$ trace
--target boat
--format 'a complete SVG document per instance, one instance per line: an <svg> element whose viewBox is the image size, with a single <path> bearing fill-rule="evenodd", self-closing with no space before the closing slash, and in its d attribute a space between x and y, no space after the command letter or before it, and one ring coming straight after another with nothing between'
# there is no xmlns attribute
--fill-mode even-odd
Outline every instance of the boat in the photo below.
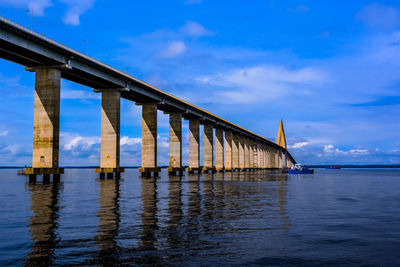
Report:
<svg viewBox="0 0 400 267"><path fill-rule="evenodd" d="M312 169L310 169L304 165L300 164L295 164L295 166L294 166L290 169L288 171L289 174L313 174L314 172L314 170Z"/></svg>
<svg viewBox="0 0 400 267"><path fill-rule="evenodd" d="M328 166L327 169L341 169L341 166L337 165L331 165L333 166Z"/></svg>

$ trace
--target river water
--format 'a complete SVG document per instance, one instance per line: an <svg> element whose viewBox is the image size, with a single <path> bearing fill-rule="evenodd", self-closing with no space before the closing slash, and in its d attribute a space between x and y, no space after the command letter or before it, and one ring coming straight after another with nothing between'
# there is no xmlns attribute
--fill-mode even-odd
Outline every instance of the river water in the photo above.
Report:
<svg viewBox="0 0 400 267"><path fill-rule="evenodd" d="M99 179L92 169L66 169L60 183L43 184L39 179L37 183L31 185L26 177L16 175L17 170L0 170L0 265L127 265L308 265L400 265L400 169L354 169L332 170L316 169L315 175L289 175L262 171L241 173L186 175L181 178L167 175L164 169L158 179L140 177L137 169L127 169L120 179Z"/></svg>

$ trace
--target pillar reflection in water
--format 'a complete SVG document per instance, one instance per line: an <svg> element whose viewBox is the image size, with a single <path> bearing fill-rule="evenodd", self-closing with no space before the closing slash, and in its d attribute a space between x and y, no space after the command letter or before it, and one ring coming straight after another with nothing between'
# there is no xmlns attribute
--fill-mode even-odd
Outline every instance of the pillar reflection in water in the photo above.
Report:
<svg viewBox="0 0 400 267"><path fill-rule="evenodd" d="M98 232L95 239L99 249L99 261L103 264L115 264L118 259L118 254L119 248L115 239L118 234L120 219L120 207L119 203L120 195L120 179L99 179L100 193L99 201L100 207L97 216L99 220Z"/></svg>
<svg viewBox="0 0 400 267"><path fill-rule="evenodd" d="M214 192L215 196L215 206L216 218L222 217L221 216L223 212L223 208L225 207L224 196L224 181L226 176L230 175L230 171L228 174L228 172L226 173L216 173L215 176L215 183L214 188L215 188Z"/></svg>
<svg viewBox="0 0 400 267"><path fill-rule="evenodd" d="M199 185L200 179L200 175L189 175L188 178L188 215L187 234L188 238L188 242L195 243L199 233L199 222L200 218L199 218L201 210L201 202L200 183Z"/></svg>
<svg viewBox="0 0 400 267"><path fill-rule="evenodd" d="M203 177L203 205L204 209L202 213L202 233L207 235L207 233L216 227L216 225L214 221L215 219L215 209L214 180L215 174L204 174Z"/></svg>
<svg viewBox="0 0 400 267"><path fill-rule="evenodd" d="M142 190L141 194L142 202L142 211L141 215L142 219L141 227L142 231L142 236L141 240L140 249L145 250L153 250L156 248L155 245L157 241L156 232L158 228L157 209L157 201L158 203L157 194L157 178L142 178Z"/></svg>
<svg viewBox="0 0 400 267"><path fill-rule="evenodd" d="M57 233L59 213L59 194L61 183L43 184L30 183L26 185L31 193L31 209L33 213L28 226L32 240L31 251L24 259L24 265L31 266L43 266L54 265L55 258L54 253L58 243Z"/></svg>
<svg viewBox="0 0 400 267"><path fill-rule="evenodd" d="M167 238L170 248L174 248L179 247L180 242L182 241L182 235L183 230L181 229L182 225L183 214L182 205L182 184L181 177L177 176L172 176L172 174L169 178L168 191L169 189L168 196L168 216L169 218L168 223L168 227Z"/></svg>

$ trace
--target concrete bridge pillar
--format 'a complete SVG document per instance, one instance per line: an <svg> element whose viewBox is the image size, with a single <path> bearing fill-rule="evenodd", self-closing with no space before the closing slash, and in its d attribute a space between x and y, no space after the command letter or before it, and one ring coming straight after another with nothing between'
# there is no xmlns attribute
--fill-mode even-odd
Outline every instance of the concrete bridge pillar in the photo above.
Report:
<svg viewBox="0 0 400 267"><path fill-rule="evenodd" d="M34 108L33 150L32 159L32 168L26 168L24 173L29 174L31 182L36 180L36 175L43 175L44 180L48 180L51 174L53 174L53 178L58 179L64 170L59 168L59 132L60 110L60 88L61 70L54 68L39 68L35 70L35 85Z"/></svg>
<svg viewBox="0 0 400 267"><path fill-rule="evenodd" d="M249 145L248 143L249 151L249 167L250 169L254 169L254 147L253 142L250 138L249 140Z"/></svg>
<svg viewBox="0 0 400 267"><path fill-rule="evenodd" d="M279 169L279 150L275 148L274 151L274 157L275 163L274 165L275 169Z"/></svg>
<svg viewBox="0 0 400 267"><path fill-rule="evenodd" d="M154 173L154 176L158 176L159 171L160 173L160 168L157 167L157 105L154 103L143 103L142 106L142 167L138 170L143 174L141 175L147 177Z"/></svg>
<svg viewBox="0 0 400 267"><path fill-rule="evenodd" d="M258 161L258 147L257 143L254 143L253 146L253 167L254 169L258 169L259 168Z"/></svg>
<svg viewBox="0 0 400 267"><path fill-rule="evenodd" d="M213 165L214 159L214 152L213 154L214 146L213 138L214 136L213 129L213 125L211 124L204 124L204 165L203 170L206 172L211 171L211 172L215 170L215 169Z"/></svg>
<svg viewBox="0 0 400 267"><path fill-rule="evenodd" d="M271 168L271 160L270 147L266 146L266 168L269 169Z"/></svg>
<svg viewBox="0 0 400 267"><path fill-rule="evenodd" d="M232 145L233 139L232 132L230 131L225 131L224 146L224 162L225 170L227 171L231 171L233 167L232 166Z"/></svg>
<svg viewBox="0 0 400 267"><path fill-rule="evenodd" d="M100 164L100 168L96 168L95 171L101 175L99 176L103 179L106 173L108 178L112 178L116 173L116 177L120 177L120 172L123 172L123 168L119 167L120 161L120 90L112 89L109 90L105 89L101 91L102 96L101 129L101 141Z"/></svg>
<svg viewBox="0 0 400 267"><path fill-rule="evenodd" d="M198 119L189 119L189 167L188 169L189 173L193 173L194 171L201 172L200 161L200 124Z"/></svg>
<svg viewBox="0 0 400 267"><path fill-rule="evenodd" d="M245 170L245 138L243 136L239 136L238 141L239 139L239 169L243 171Z"/></svg>
<svg viewBox="0 0 400 267"><path fill-rule="evenodd" d="M169 115L169 166L166 170L172 175L176 175L177 172L179 172L179 175L183 175L184 168L182 166L182 114L178 112L171 112Z"/></svg>
<svg viewBox="0 0 400 267"><path fill-rule="evenodd" d="M265 166L265 149L264 145L261 146L262 156L262 164L261 162L262 166L262 170L263 169L267 168Z"/></svg>
<svg viewBox="0 0 400 267"><path fill-rule="evenodd" d="M278 169L282 169L282 152L280 148L279 148L277 152L278 156Z"/></svg>
<svg viewBox="0 0 400 267"><path fill-rule="evenodd" d="M250 162L249 145L249 140L248 138L244 138L244 169L247 170L250 168Z"/></svg>
<svg viewBox="0 0 400 267"><path fill-rule="evenodd" d="M232 169L236 171L237 170L239 169L239 136L237 133L233 133L232 151Z"/></svg>
<svg viewBox="0 0 400 267"><path fill-rule="evenodd" d="M223 147L224 142L223 133L223 129L221 128L215 128L215 169L218 171L223 171L224 169L224 145Z"/></svg>
<svg viewBox="0 0 400 267"><path fill-rule="evenodd" d="M276 167L276 163L275 150L272 146L269 151L270 157L269 162L270 160L270 168L275 169Z"/></svg>
<svg viewBox="0 0 400 267"><path fill-rule="evenodd" d="M268 169L268 152L267 148L268 150L267 146L264 146L264 168L267 169Z"/></svg>

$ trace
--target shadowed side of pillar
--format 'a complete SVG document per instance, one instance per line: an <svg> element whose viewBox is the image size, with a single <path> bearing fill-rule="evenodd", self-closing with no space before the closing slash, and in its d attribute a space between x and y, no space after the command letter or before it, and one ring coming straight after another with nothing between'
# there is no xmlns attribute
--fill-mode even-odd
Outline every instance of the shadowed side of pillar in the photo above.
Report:
<svg viewBox="0 0 400 267"><path fill-rule="evenodd" d="M235 171L239 169L239 135L235 133L233 133L232 150L232 170L234 170Z"/></svg>
<svg viewBox="0 0 400 267"><path fill-rule="evenodd" d="M250 138L249 143L249 166L250 170L253 170L254 168L254 145L252 140Z"/></svg>
<svg viewBox="0 0 400 267"><path fill-rule="evenodd" d="M215 169L218 171L223 171L224 169L224 146L223 129L221 128L216 128L215 131Z"/></svg>
<svg viewBox="0 0 400 267"><path fill-rule="evenodd" d="M206 172L210 171L214 171L215 169L213 165L214 159L214 155L213 150L214 146L213 137L213 125L211 124L205 124L204 127L204 165L203 170Z"/></svg>
<svg viewBox="0 0 400 267"><path fill-rule="evenodd" d="M200 165L200 123L198 119L189 119L189 166L188 171L189 173L193 173L196 171L200 173L202 169Z"/></svg>
<svg viewBox="0 0 400 267"><path fill-rule="evenodd" d="M244 168L246 171L250 169L250 162L249 145L249 140L248 138L244 138Z"/></svg>
<svg viewBox="0 0 400 267"><path fill-rule="evenodd" d="M258 147L257 143L254 143L253 146L253 167L254 169L258 169Z"/></svg>
<svg viewBox="0 0 400 267"><path fill-rule="evenodd" d="M239 168L240 170L244 170L245 168L245 147L244 140L245 140L244 136L239 136L238 138L239 158Z"/></svg>
<svg viewBox="0 0 400 267"><path fill-rule="evenodd" d="M232 169L232 140L233 142L232 132L230 131L225 131L224 146L224 165L225 171L231 171Z"/></svg>

